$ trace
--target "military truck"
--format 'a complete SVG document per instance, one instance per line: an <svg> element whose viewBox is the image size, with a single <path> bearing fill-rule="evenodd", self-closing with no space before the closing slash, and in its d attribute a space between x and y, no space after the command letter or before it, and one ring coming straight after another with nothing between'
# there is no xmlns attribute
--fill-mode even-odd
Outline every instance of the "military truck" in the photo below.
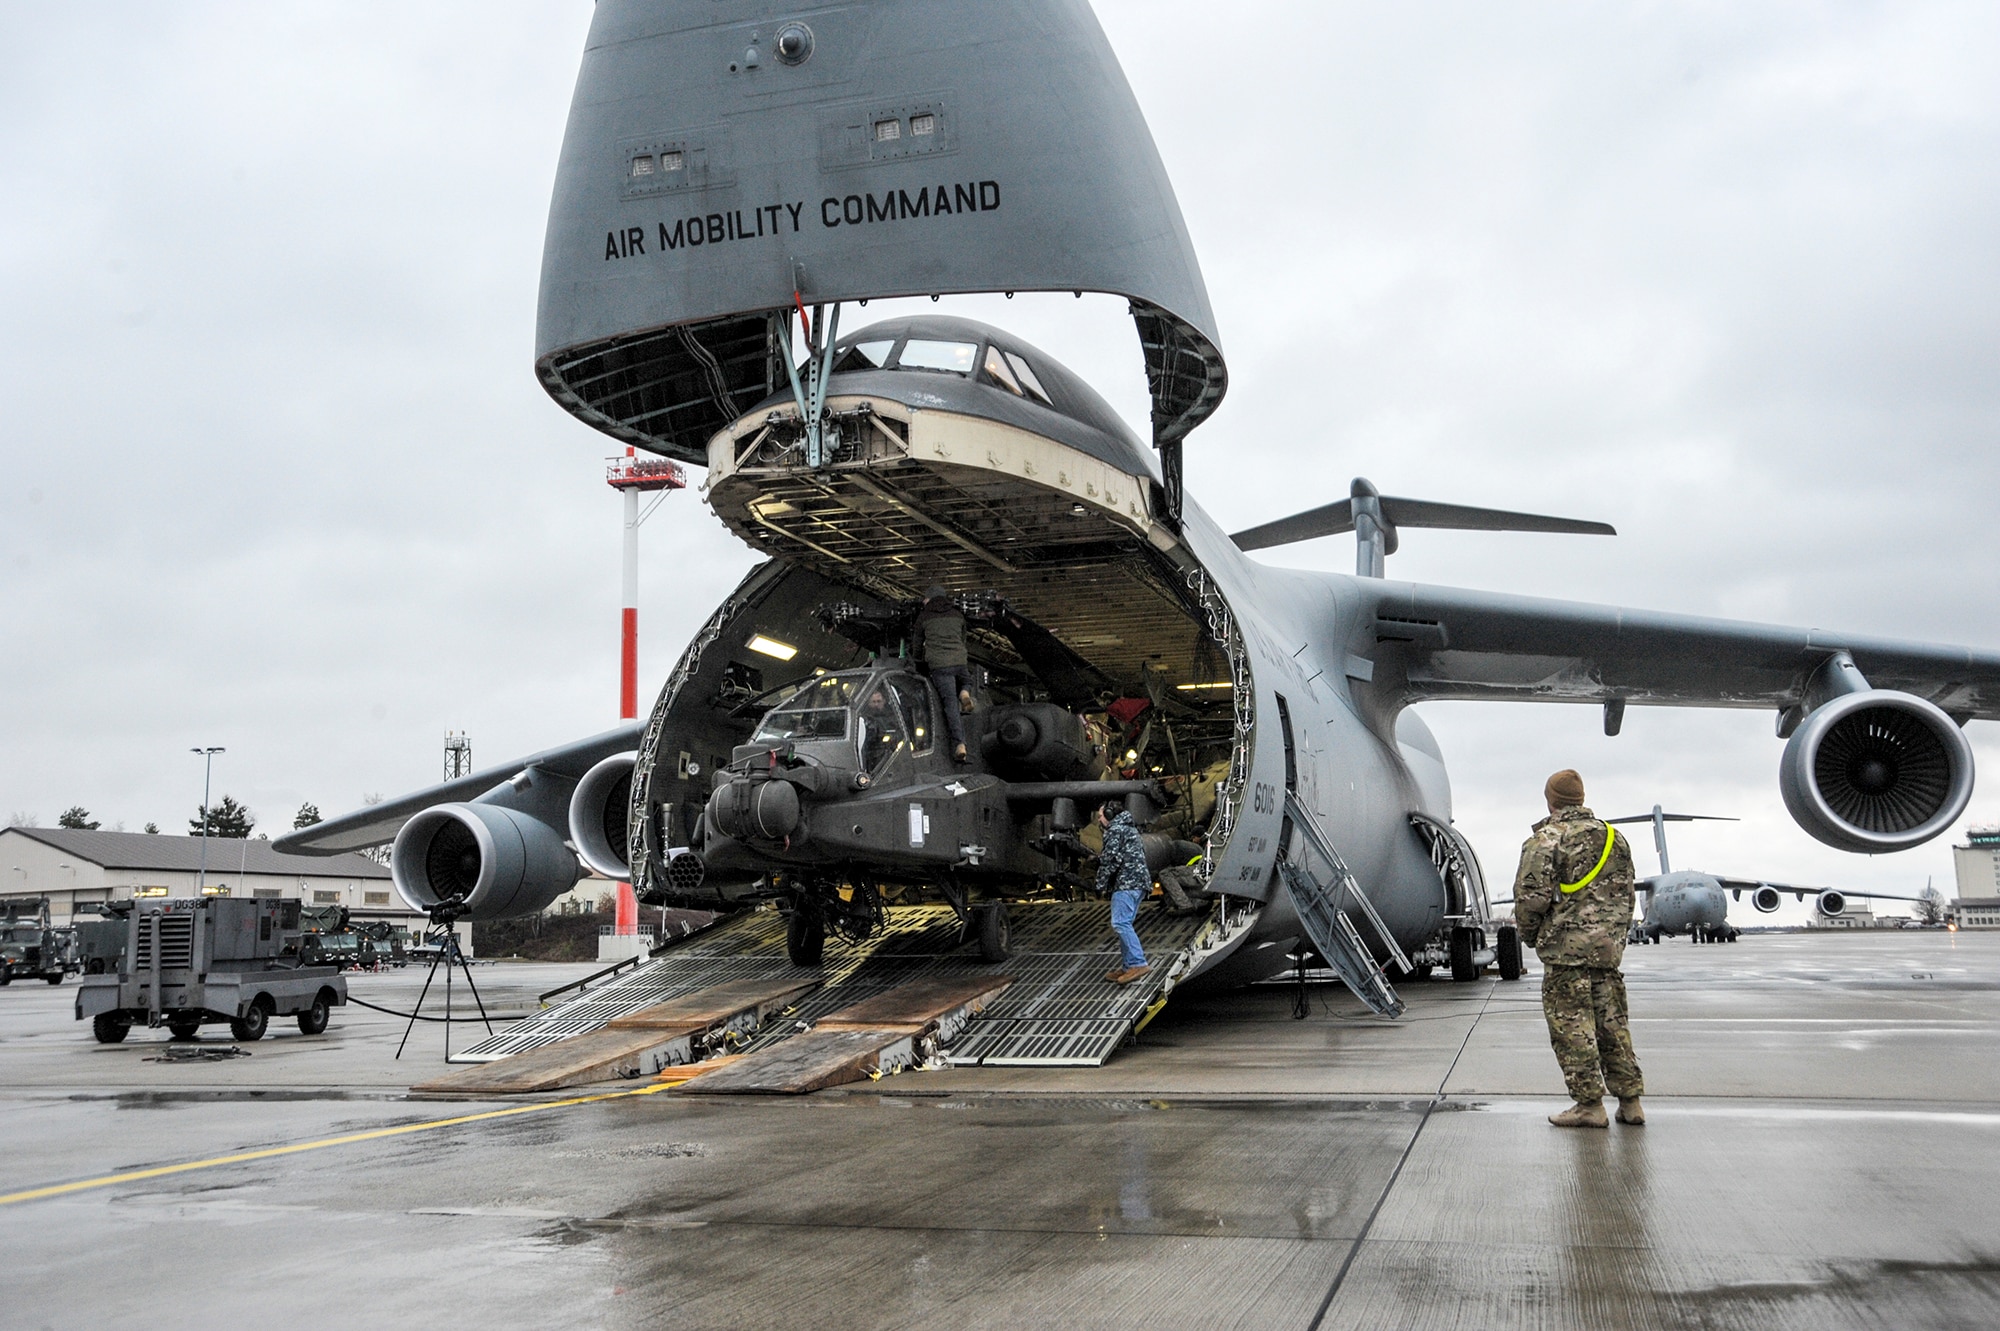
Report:
<svg viewBox="0 0 2000 1331"><path fill-rule="evenodd" d="M68 927L52 927L47 896L6 898L0 901L0 985L10 984L14 979L41 979L52 985L60 984L66 976L80 970L74 934Z"/></svg>
<svg viewBox="0 0 2000 1331"><path fill-rule="evenodd" d="M134 1025L167 1026L175 1039L194 1040L203 1024L227 1022L237 1041L261 1040L272 1017L294 1016L302 1033L315 1036L326 1029L332 1008L347 1003L347 985L334 965L311 965L301 955L300 901L296 899L210 897L137 902L127 918L127 940L116 971L82 978L75 1005L76 1019L91 1019L94 1037L101 1043L121 1043Z"/></svg>

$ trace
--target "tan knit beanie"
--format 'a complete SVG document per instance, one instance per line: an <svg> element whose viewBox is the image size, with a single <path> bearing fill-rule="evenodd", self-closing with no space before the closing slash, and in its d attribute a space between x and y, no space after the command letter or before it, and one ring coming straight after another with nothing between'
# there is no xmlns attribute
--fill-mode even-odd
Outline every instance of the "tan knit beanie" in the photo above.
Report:
<svg viewBox="0 0 2000 1331"><path fill-rule="evenodd" d="M1572 769L1565 769L1550 776L1545 785L1545 800L1551 808L1582 805L1585 799L1584 785L1579 773Z"/></svg>

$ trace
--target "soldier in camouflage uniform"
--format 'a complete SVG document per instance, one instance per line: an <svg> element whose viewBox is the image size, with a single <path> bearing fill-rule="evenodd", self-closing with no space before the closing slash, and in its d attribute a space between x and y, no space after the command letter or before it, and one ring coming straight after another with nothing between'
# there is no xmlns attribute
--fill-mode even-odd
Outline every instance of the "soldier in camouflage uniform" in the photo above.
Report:
<svg viewBox="0 0 2000 1331"><path fill-rule="evenodd" d="M1550 1038L1575 1106L1549 1119L1559 1127L1608 1127L1602 1100L1607 1090L1619 1099L1618 1121L1643 1124L1642 1075L1631 1046L1626 989L1619 966L1633 916L1635 876L1628 842L1585 808L1583 782L1574 770L1565 770L1550 777L1544 791L1549 813L1524 844L1515 889L1515 915L1523 942L1534 947L1544 967L1542 997Z"/></svg>
<svg viewBox="0 0 2000 1331"><path fill-rule="evenodd" d="M1138 830L1130 813L1115 802L1107 802L1097 811L1097 821L1104 834L1095 888L1112 895L1111 924L1122 945L1122 965L1104 977L1114 984L1127 985L1150 969L1133 924L1139 907L1153 882Z"/></svg>

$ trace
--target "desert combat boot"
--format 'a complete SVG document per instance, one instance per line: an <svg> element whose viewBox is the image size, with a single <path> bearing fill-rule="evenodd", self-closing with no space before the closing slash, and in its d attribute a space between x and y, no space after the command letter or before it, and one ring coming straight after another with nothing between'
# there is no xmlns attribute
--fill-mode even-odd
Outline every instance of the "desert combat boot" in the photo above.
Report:
<svg viewBox="0 0 2000 1331"><path fill-rule="evenodd" d="M1646 1120L1639 1096L1620 1097L1618 1109L1615 1116L1618 1122L1629 1125L1644 1125Z"/></svg>
<svg viewBox="0 0 2000 1331"><path fill-rule="evenodd" d="M1549 1121L1554 1126L1566 1128L1579 1128L1583 1127L1603 1129L1608 1127L1608 1119L1601 1100L1588 1102L1578 1102L1566 1111L1550 1116Z"/></svg>

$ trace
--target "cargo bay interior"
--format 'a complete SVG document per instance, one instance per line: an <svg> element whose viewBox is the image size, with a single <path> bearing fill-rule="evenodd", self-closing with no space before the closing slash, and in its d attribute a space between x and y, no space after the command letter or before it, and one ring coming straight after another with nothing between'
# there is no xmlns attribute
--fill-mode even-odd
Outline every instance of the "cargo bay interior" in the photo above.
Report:
<svg viewBox="0 0 2000 1331"><path fill-rule="evenodd" d="M715 772L791 686L818 672L866 665L871 652L838 628L920 600L926 588L941 584L964 599L994 594L1050 636L1031 661L1008 635L974 624L971 650L987 681L985 705L1054 699L1100 725L1110 773L1156 776L1176 799L1161 828L1198 841L1220 799L1227 827L1231 757L1249 730L1243 658L1226 609L1187 552L1157 523L1156 464L1100 397L1053 360L998 330L965 320L926 316L871 326L835 345L822 464L811 466L794 398L774 393L716 433L709 446L707 500L729 528L775 560L755 570L711 618L662 692L641 748L634 813L647 815L648 834L634 857L655 862L664 847L686 844ZM888 657L906 651L900 642L879 645Z"/></svg>

